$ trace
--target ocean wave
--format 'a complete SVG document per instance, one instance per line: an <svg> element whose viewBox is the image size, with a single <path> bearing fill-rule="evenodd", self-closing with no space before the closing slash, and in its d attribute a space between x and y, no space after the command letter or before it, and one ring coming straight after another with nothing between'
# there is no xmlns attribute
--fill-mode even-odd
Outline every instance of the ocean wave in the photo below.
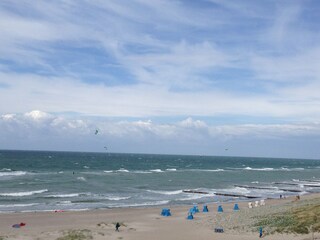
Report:
<svg viewBox="0 0 320 240"><path fill-rule="evenodd" d="M119 172L128 173L129 171L129 170L122 168L118 169L117 172Z"/></svg>
<svg viewBox="0 0 320 240"><path fill-rule="evenodd" d="M160 191L152 190L148 190L146 191L159 194L168 195L174 195L178 194L183 193L183 190L168 191Z"/></svg>
<svg viewBox="0 0 320 240"><path fill-rule="evenodd" d="M303 168L288 168L284 167L278 168L272 168L268 167L262 168L258 168L247 167L243 168L228 168L234 170L238 170L255 171L297 171L306 170Z"/></svg>
<svg viewBox="0 0 320 240"><path fill-rule="evenodd" d="M137 170L139 171L133 171L133 173L142 174L149 174L153 172L149 171L141 171Z"/></svg>
<svg viewBox="0 0 320 240"><path fill-rule="evenodd" d="M215 195L211 194L195 194L191 193L193 194L187 194L187 196L182 198L178 198L174 200L176 201L186 201L199 199L207 197L212 197Z"/></svg>
<svg viewBox="0 0 320 240"><path fill-rule="evenodd" d="M60 201L62 202L57 202L56 206L57 205L72 205L74 204L70 201Z"/></svg>
<svg viewBox="0 0 320 240"><path fill-rule="evenodd" d="M273 171L276 169L272 168L255 168L247 167L243 169L245 170L260 171Z"/></svg>
<svg viewBox="0 0 320 240"><path fill-rule="evenodd" d="M304 168L289 168L284 167L280 168L280 170L285 171L301 171L306 169Z"/></svg>
<svg viewBox="0 0 320 240"><path fill-rule="evenodd" d="M167 200L164 200L160 201L147 202L139 203L133 203L123 204L119 204L109 205L112 207L136 207L151 206L164 205L169 203L171 201Z"/></svg>
<svg viewBox="0 0 320 240"><path fill-rule="evenodd" d="M23 171L3 171L5 172L0 172L0 177L13 176L22 176L27 174L27 172Z"/></svg>
<svg viewBox="0 0 320 240"><path fill-rule="evenodd" d="M132 197L118 197L114 196L116 197L107 197L103 198L111 201L117 201L130 199Z"/></svg>
<svg viewBox="0 0 320 240"><path fill-rule="evenodd" d="M87 181L85 177L77 177L77 180L83 181Z"/></svg>
<svg viewBox="0 0 320 240"><path fill-rule="evenodd" d="M224 189L224 190L229 192L232 193L243 194L247 194L251 193L251 190L246 189L248 188L239 187L235 187L235 188L228 189Z"/></svg>
<svg viewBox="0 0 320 240"><path fill-rule="evenodd" d="M160 169L153 169L149 171L153 172L161 173L164 172Z"/></svg>
<svg viewBox="0 0 320 240"><path fill-rule="evenodd" d="M17 197L26 196L31 196L31 195L43 193L48 191L48 189L41 189L43 190L30 191L26 192L22 192L6 193L0 193L0 196L6 196L4 197L9 196Z"/></svg>
<svg viewBox="0 0 320 240"><path fill-rule="evenodd" d="M56 198L64 198L73 197L77 197L81 195L78 193L74 193L70 194L59 194L49 195L45 197Z"/></svg>
<svg viewBox="0 0 320 240"><path fill-rule="evenodd" d="M222 172L226 170L223 169L188 169L184 171L190 171L205 172Z"/></svg>
<svg viewBox="0 0 320 240"><path fill-rule="evenodd" d="M175 168L167 168L166 171L177 171L177 169Z"/></svg>
<svg viewBox="0 0 320 240"><path fill-rule="evenodd" d="M18 207L25 207L39 205L39 203L31 203L27 204L12 204L4 205L0 205L0 208L8 208L15 207L13 208Z"/></svg>
<svg viewBox="0 0 320 240"><path fill-rule="evenodd" d="M4 168L0 170L0 172L4 172L2 171L7 172L10 171L8 172L12 171L12 170L8 168Z"/></svg>
<svg viewBox="0 0 320 240"><path fill-rule="evenodd" d="M105 170L102 172L107 173L113 173L113 171L111 170Z"/></svg>

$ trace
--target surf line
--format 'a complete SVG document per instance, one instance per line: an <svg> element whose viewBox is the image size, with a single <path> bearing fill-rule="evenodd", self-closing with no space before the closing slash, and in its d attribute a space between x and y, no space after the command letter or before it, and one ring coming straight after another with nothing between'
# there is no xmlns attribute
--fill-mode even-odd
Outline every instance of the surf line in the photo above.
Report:
<svg viewBox="0 0 320 240"><path fill-rule="evenodd" d="M214 192L215 195L222 196L240 197L249 198L262 198L259 196L251 196L239 194L223 193ZM205 194L209 194L209 192L200 191L194 190L183 190L184 193L188 193Z"/></svg>

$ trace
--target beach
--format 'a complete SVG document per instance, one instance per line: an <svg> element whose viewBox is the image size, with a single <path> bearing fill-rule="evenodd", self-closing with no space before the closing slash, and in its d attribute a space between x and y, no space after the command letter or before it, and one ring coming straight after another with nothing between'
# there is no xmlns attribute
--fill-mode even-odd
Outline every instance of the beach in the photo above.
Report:
<svg viewBox="0 0 320 240"><path fill-rule="evenodd" d="M187 220L188 211L193 205L177 206L163 206L170 208L172 216L166 217L161 215L162 206L142 208L121 208L92 210L86 211L59 211L16 213L0 213L0 239L24 240L45 239L52 240L83 239L128 239L132 240L151 239L170 239L174 240L183 239L259 239L259 227L254 225L258 218L267 214L273 214L296 207L314 204L320 204L320 194L312 194L303 196L297 201L292 197L284 199L271 199L265 201L266 205L248 209L248 202L239 202L239 211L233 211L234 203L221 203L224 213L218 213L217 210L219 203L208 203L209 213L202 213L202 205L198 205L200 212L195 214L193 220ZM269 234L268 229L264 229L264 239L312 239L311 233L307 234ZM215 233L214 228L224 228L224 233ZM19 228L12 227L13 224L18 224L25 223L26 225ZM115 223L120 222L119 232L115 232ZM319 240L320 234L318 232L313 236Z"/></svg>

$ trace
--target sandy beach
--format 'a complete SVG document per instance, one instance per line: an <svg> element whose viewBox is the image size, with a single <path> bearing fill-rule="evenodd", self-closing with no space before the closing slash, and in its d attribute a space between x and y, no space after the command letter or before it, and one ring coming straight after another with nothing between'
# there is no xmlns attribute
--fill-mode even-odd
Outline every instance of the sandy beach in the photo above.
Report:
<svg viewBox="0 0 320 240"><path fill-rule="evenodd" d="M218 204L214 203L208 204L209 213L202 213L202 205L199 205L200 212L195 214L193 220L186 220L188 210L193 206L162 206L146 208L122 208L102 210L82 211L75 212L69 211L59 212L4 213L0 214L0 239L30 240L41 239L55 240L80 239L129 239L133 240L150 239L172 239L176 240L183 239L259 239L259 229L254 224L258 217L268 214L273 214L294 207L311 204L320 204L320 194L304 195L298 202L291 198L275 200L266 200L266 205L250 209L248 207L248 202L239 202L240 211L233 211L234 203L226 203L222 204L224 211L223 213L217 213ZM269 234L268 229L264 229L264 239L308 239L312 239L312 234ZM163 207L169 207L173 216L167 217L161 216L160 214ZM215 227L222 227L225 233L214 233ZM121 223L120 231L116 233L115 228L115 222ZM26 223L26 225L19 228L13 228L12 224ZM320 233L314 234L315 239L320 239Z"/></svg>

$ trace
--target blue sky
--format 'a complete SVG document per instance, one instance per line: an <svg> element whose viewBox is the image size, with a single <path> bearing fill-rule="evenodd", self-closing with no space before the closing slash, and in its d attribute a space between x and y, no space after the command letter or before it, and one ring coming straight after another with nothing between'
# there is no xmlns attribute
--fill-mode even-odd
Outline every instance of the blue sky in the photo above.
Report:
<svg viewBox="0 0 320 240"><path fill-rule="evenodd" d="M248 156L320 158L320 97L319 93L320 85L320 2L315 0L297 1L210 0L184 1L173 0L87 1L76 0L54 1L5 1L0 1L0 149L24 149L90 151L104 151L104 146L108 145L110 152L130 152ZM99 129L99 135L94 134L95 129Z"/></svg>

